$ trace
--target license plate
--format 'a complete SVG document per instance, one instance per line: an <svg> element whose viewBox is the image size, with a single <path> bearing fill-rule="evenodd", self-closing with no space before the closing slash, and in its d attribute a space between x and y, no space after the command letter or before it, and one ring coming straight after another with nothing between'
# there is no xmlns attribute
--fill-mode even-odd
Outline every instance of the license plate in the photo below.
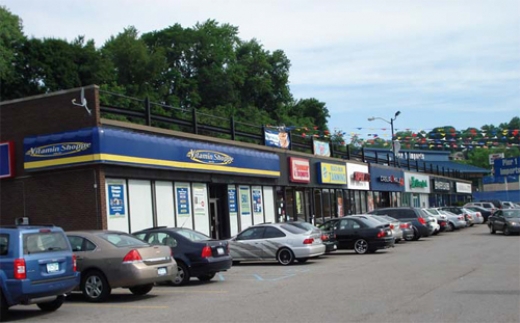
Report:
<svg viewBox="0 0 520 323"><path fill-rule="evenodd" d="M59 263L48 263L47 266L47 272L50 273L59 271Z"/></svg>
<svg viewBox="0 0 520 323"><path fill-rule="evenodd" d="M218 255L224 255L224 253L225 253L223 248L219 247L218 249L217 247L217 251Z"/></svg>
<svg viewBox="0 0 520 323"><path fill-rule="evenodd" d="M159 267L157 271L159 276L162 276L167 274L167 268L161 267L160 269Z"/></svg>

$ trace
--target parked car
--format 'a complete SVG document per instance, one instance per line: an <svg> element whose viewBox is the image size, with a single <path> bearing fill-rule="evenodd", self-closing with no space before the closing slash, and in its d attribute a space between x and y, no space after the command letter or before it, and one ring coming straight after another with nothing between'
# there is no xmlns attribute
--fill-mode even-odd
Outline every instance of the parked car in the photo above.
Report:
<svg viewBox="0 0 520 323"><path fill-rule="evenodd" d="M16 305L23 305L36 304L43 311L54 311L62 306L66 294L70 292L80 284L80 275L76 267L76 258L62 228L55 226L16 225L0 227L0 297L1 305L0 312L2 316L6 315L9 307Z"/></svg>
<svg viewBox="0 0 520 323"><path fill-rule="evenodd" d="M385 215L380 216L376 215L371 215L372 218L384 224L389 224L389 227L392 232L392 236L394 237L394 242L397 243L403 239L403 232L400 226L400 222L396 219L389 217Z"/></svg>
<svg viewBox="0 0 520 323"><path fill-rule="evenodd" d="M171 280L177 275L177 267L175 261L171 256L171 252L169 248L162 246L153 246L123 232L115 231L93 230L89 231L70 231L66 233L77 259L78 269L81 273L81 282L79 288L88 302L103 302L108 298L113 288L128 288L134 295L145 295L151 291L155 283Z"/></svg>
<svg viewBox="0 0 520 323"><path fill-rule="evenodd" d="M336 237L338 241L338 249L352 249L358 254L373 253L380 249L386 249L394 246L394 238L389 224L384 224L373 219L373 215L365 214L358 215L352 215L340 218L335 224L334 226Z"/></svg>
<svg viewBox="0 0 520 323"><path fill-rule="evenodd" d="M288 223L286 224L294 225L303 229L310 230L311 230L316 233L320 234L322 242L326 247L326 253L328 253L333 252L337 250L337 242L334 236L333 232L329 231L325 232L319 228L307 222L301 221L290 221L285 223Z"/></svg>
<svg viewBox="0 0 520 323"><path fill-rule="evenodd" d="M322 242L320 234L285 223L265 223L252 226L242 231L237 235L229 240L230 244L230 253L234 262L247 261L277 261L282 265L291 265L295 260L301 263L305 262L310 258L314 258L324 254L326 247Z"/></svg>
<svg viewBox="0 0 520 323"><path fill-rule="evenodd" d="M479 202L488 202L493 204L496 209L500 209L504 208L503 204L501 200L491 199L493 200L483 200Z"/></svg>
<svg viewBox="0 0 520 323"><path fill-rule="evenodd" d="M334 230L334 226L335 222L340 218L327 218L320 222L317 226L322 232L322 234L326 236L328 241L334 242L335 248L336 251L338 248L338 244Z"/></svg>
<svg viewBox="0 0 520 323"><path fill-rule="evenodd" d="M493 213L500 208L496 206L491 202L471 202L463 205L463 207L477 207L485 209L491 212L492 213Z"/></svg>
<svg viewBox="0 0 520 323"><path fill-rule="evenodd" d="M463 216L465 221L466 221L466 226L473 226L474 224L473 216L468 212L464 208L456 206L448 206L444 207L440 207L439 209L443 210L448 211L454 214Z"/></svg>
<svg viewBox="0 0 520 323"><path fill-rule="evenodd" d="M489 210L485 208L477 206L464 206L464 208L469 210L476 211L480 212L483 218L483 223L487 222L488 218L492 215L494 211Z"/></svg>
<svg viewBox="0 0 520 323"><path fill-rule="evenodd" d="M474 224L480 224L484 223L484 218L481 213L480 211L471 210L470 208L463 208L465 212L466 212L471 215Z"/></svg>
<svg viewBox="0 0 520 323"><path fill-rule="evenodd" d="M512 233L520 233L520 209L503 209L495 212L488 220L488 226L491 234L493 234L497 231L502 231L504 235L509 235Z"/></svg>
<svg viewBox="0 0 520 323"><path fill-rule="evenodd" d="M229 252L229 242L225 240L216 240L200 232L188 228L160 227L156 227L133 233L133 235L153 245L165 245L171 248L175 260L177 264L177 276L169 283L176 286L184 285L189 282L191 277L196 277L201 281L209 281L219 272L226 271L232 267L232 259Z"/></svg>
<svg viewBox="0 0 520 323"><path fill-rule="evenodd" d="M450 231L458 230L464 228L468 226L466 221L463 215L458 215L448 211L444 210L439 210L439 213L440 212L447 215L448 219L447 230Z"/></svg>
<svg viewBox="0 0 520 323"><path fill-rule="evenodd" d="M439 232L441 232L445 231L448 223L446 215L441 213L438 209L434 208L423 208L422 210L436 218L438 225L439 223Z"/></svg>
<svg viewBox="0 0 520 323"><path fill-rule="evenodd" d="M374 210L367 213L371 214L382 215L387 215L400 221L408 222L412 223L415 235L413 240L418 240L422 237L426 237L430 236L430 230L427 226L427 220L428 215L419 208L407 207L396 207L392 208L382 208Z"/></svg>
<svg viewBox="0 0 520 323"><path fill-rule="evenodd" d="M516 208L515 204L513 202L509 201L502 201L502 204L503 208Z"/></svg>

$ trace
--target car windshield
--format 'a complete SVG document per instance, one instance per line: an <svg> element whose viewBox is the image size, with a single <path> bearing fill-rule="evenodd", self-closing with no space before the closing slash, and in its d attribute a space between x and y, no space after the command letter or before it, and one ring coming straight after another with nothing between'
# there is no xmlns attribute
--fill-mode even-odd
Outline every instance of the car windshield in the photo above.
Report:
<svg viewBox="0 0 520 323"><path fill-rule="evenodd" d="M512 209L510 210L504 210L503 213L504 217L511 218L520 218L520 209Z"/></svg>
<svg viewBox="0 0 520 323"><path fill-rule="evenodd" d="M360 216L355 218L359 219L365 224L370 227L374 227L379 226L383 223L374 219L370 216ZM388 223L387 221L386 223Z"/></svg>
<svg viewBox="0 0 520 323"><path fill-rule="evenodd" d="M211 240L211 238L204 234L197 231L186 229L181 229L176 231L177 233L190 240L195 242L198 241L204 241Z"/></svg>
<svg viewBox="0 0 520 323"><path fill-rule="evenodd" d="M287 224L296 226L307 231L313 231L317 229L316 227L311 224L307 222L287 222Z"/></svg>
<svg viewBox="0 0 520 323"><path fill-rule="evenodd" d="M381 216L381 217L390 221L391 222L398 222L400 221L396 219L386 215L385 215Z"/></svg>
<svg viewBox="0 0 520 323"><path fill-rule="evenodd" d="M99 237L107 241L113 245L117 247L123 247L144 246L149 246L149 244L133 236L127 234L121 233L115 233L111 232L113 233L102 233L98 234Z"/></svg>
<svg viewBox="0 0 520 323"><path fill-rule="evenodd" d="M375 220L376 221L380 223L386 223L390 222L386 219L382 217L384 216L372 216L374 217L370 217L370 218Z"/></svg>
<svg viewBox="0 0 520 323"><path fill-rule="evenodd" d="M438 210L433 208L428 208L430 209L426 209L427 212L434 215L438 215L440 214Z"/></svg>

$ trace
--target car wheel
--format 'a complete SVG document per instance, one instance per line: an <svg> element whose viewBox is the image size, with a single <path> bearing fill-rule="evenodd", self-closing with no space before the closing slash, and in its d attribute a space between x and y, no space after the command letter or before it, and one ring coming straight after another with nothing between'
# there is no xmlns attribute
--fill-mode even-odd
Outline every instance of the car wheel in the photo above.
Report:
<svg viewBox="0 0 520 323"><path fill-rule="evenodd" d="M362 239L358 239L355 243L354 245L354 249L357 254L363 254L367 253L368 249L368 244L366 240Z"/></svg>
<svg viewBox="0 0 520 323"><path fill-rule="evenodd" d="M402 240L400 239L395 239L394 243L396 244L400 242Z"/></svg>
<svg viewBox="0 0 520 323"><path fill-rule="evenodd" d="M509 236L511 234L509 229L507 225L505 227L504 225L503 233L505 236Z"/></svg>
<svg viewBox="0 0 520 323"><path fill-rule="evenodd" d="M108 283L103 273L97 270L93 270L87 272L83 277L81 285L81 289L83 294L87 301L92 302L102 302L107 299L111 292L111 288Z"/></svg>
<svg viewBox="0 0 520 323"><path fill-rule="evenodd" d="M178 272L176 277L172 280L171 279L171 284L175 286L180 286L184 285L189 282L190 278L190 274L188 268L183 262L179 260L177 263Z"/></svg>
<svg viewBox="0 0 520 323"><path fill-rule="evenodd" d="M496 231L493 225L491 224L487 225L489 226L490 234L495 234L496 232Z"/></svg>
<svg viewBox="0 0 520 323"><path fill-rule="evenodd" d="M293 263L294 261L294 256L291 250L287 248L283 248L279 250L277 254L277 261L282 265L289 265Z"/></svg>
<svg viewBox="0 0 520 323"><path fill-rule="evenodd" d="M145 295L147 294L153 289L154 285L155 284L146 284L148 285L143 285L131 287L128 289L135 295Z"/></svg>
<svg viewBox="0 0 520 323"><path fill-rule="evenodd" d="M304 263L308 261L308 258L300 258L296 260L300 263Z"/></svg>
<svg viewBox="0 0 520 323"><path fill-rule="evenodd" d="M421 237L421 236L417 228L414 227L414 234L413 241L418 241Z"/></svg>
<svg viewBox="0 0 520 323"><path fill-rule="evenodd" d="M209 274L198 276L197 278L201 281L205 282L209 281L215 277L215 273L211 273L213 274Z"/></svg>
<svg viewBox="0 0 520 323"><path fill-rule="evenodd" d="M37 305L42 311L47 312L51 312L55 311L61 307L64 301L65 296L60 295L54 300L50 302L38 303Z"/></svg>

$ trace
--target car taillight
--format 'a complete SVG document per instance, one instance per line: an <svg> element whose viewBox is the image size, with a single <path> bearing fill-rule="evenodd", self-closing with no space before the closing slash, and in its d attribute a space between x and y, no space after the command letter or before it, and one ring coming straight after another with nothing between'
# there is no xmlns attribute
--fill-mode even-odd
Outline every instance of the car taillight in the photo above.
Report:
<svg viewBox="0 0 520 323"><path fill-rule="evenodd" d="M382 230L380 230L377 235L377 238L381 238L385 236L385 232Z"/></svg>
<svg viewBox="0 0 520 323"><path fill-rule="evenodd" d="M212 252L211 247L207 246L205 246L202 250L201 257L204 258L208 258L212 256Z"/></svg>
<svg viewBox="0 0 520 323"><path fill-rule="evenodd" d="M73 254L72 258L73 270L75 273L77 270L77 262L76 255Z"/></svg>
<svg viewBox="0 0 520 323"><path fill-rule="evenodd" d="M390 229L393 230L394 229L394 225L392 224L390 224Z"/></svg>
<svg viewBox="0 0 520 323"><path fill-rule="evenodd" d="M303 243L304 244L311 244L315 241L314 240L313 238L308 238L304 240Z"/></svg>
<svg viewBox="0 0 520 323"><path fill-rule="evenodd" d="M321 236L321 240L323 241L327 241L328 240L328 236L324 234L322 235Z"/></svg>
<svg viewBox="0 0 520 323"><path fill-rule="evenodd" d="M22 280L22 279L26 279L26 264L24 259L23 258L19 258L14 260L14 278Z"/></svg>
<svg viewBox="0 0 520 323"><path fill-rule="evenodd" d="M131 263L142 262L142 258L139 253L136 249L134 249L127 253L123 260L123 263Z"/></svg>
<svg viewBox="0 0 520 323"><path fill-rule="evenodd" d="M400 228L405 229L406 229L410 226L409 225L408 223L402 223L401 225L400 223Z"/></svg>
<svg viewBox="0 0 520 323"><path fill-rule="evenodd" d="M421 217L418 218L418 219L421 224L425 225L426 223L425 219Z"/></svg>

